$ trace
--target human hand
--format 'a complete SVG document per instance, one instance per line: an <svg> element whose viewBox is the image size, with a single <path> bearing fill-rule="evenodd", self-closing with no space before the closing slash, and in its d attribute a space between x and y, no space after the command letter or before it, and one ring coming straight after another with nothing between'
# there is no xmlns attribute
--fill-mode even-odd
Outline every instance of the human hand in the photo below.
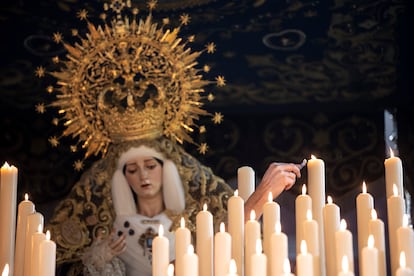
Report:
<svg viewBox="0 0 414 276"><path fill-rule="evenodd" d="M119 235L115 235L115 231L113 231L111 235L107 238L107 242L106 240L108 250L110 254L110 259L112 259L114 257L119 255L125 251L127 246L126 241L126 236L124 233L118 236Z"/></svg>

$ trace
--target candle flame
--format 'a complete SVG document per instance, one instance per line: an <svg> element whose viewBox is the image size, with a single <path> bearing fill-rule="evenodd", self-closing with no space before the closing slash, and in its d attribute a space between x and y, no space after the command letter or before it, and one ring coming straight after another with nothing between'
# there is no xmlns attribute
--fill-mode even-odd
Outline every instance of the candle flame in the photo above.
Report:
<svg viewBox="0 0 414 276"><path fill-rule="evenodd" d="M10 165L6 162L5 162L2 168L10 169Z"/></svg>
<svg viewBox="0 0 414 276"><path fill-rule="evenodd" d="M169 264L167 270L167 275L170 276L174 276L174 266L173 264Z"/></svg>
<svg viewBox="0 0 414 276"><path fill-rule="evenodd" d="M302 189L302 195L306 195L307 191L306 184L303 184Z"/></svg>
<svg viewBox="0 0 414 276"><path fill-rule="evenodd" d="M238 190L237 188L234 192L234 196L237 197L238 195Z"/></svg>
<svg viewBox="0 0 414 276"><path fill-rule="evenodd" d="M28 194L26 192L24 196L25 201L27 201L29 198Z"/></svg>
<svg viewBox="0 0 414 276"><path fill-rule="evenodd" d="M256 254L261 254L262 252L262 243L260 238L259 237L256 241Z"/></svg>
<svg viewBox="0 0 414 276"><path fill-rule="evenodd" d="M370 248L374 248L374 242L375 244L374 237L373 235L369 235L368 240L368 247Z"/></svg>
<svg viewBox="0 0 414 276"><path fill-rule="evenodd" d="M307 253L307 244L305 240L302 240L300 246L301 254L306 255Z"/></svg>
<svg viewBox="0 0 414 276"><path fill-rule="evenodd" d="M50 241L49 240L51 239L51 235L49 230L47 230L46 233L46 240Z"/></svg>
<svg viewBox="0 0 414 276"><path fill-rule="evenodd" d="M224 222L221 222L220 225L220 232L223 233L225 232L225 226Z"/></svg>
<svg viewBox="0 0 414 276"><path fill-rule="evenodd" d="M276 221L275 226L275 230L276 234L280 234L281 232L281 223L278 219L278 221Z"/></svg>
<svg viewBox="0 0 414 276"><path fill-rule="evenodd" d="M349 265L348 258L345 254L342 258L342 272L346 272L345 273L349 272Z"/></svg>
<svg viewBox="0 0 414 276"><path fill-rule="evenodd" d="M371 218L372 220L376 220L377 218L377 213L375 209L372 209L371 212Z"/></svg>
<svg viewBox="0 0 414 276"><path fill-rule="evenodd" d="M409 217L407 214L403 214L402 225L404 227L408 227Z"/></svg>
<svg viewBox="0 0 414 276"><path fill-rule="evenodd" d="M255 220L256 219L256 215L254 210L251 210L250 216L250 220Z"/></svg>
<svg viewBox="0 0 414 276"><path fill-rule="evenodd" d="M10 264L6 263L3 270L2 275L3 276L8 276L9 274L9 265Z"/></svg>
<svg viewBox="0 0 414 276"><path fill-rule="evenodd" d="M207 211L207 204L205 202L203 206L203 211Z"/></svg>
<svg viewBox="0 0 414 276"><path fill-rule="evenodd" d="M159 228L158 234L161 238L164 234L164 229L162 224L161 225L160 223Z"/></svg>
<svg viewBox="0 0 414 276"><path fill-rule="evenodd" d="M396 184L393 184L393 194L394 196L398 196L399 195L398 190L398 188Z"/></svg>
<svg viewBox="0 0 414 276"><path fill-rule="evenodd" d="M272 202L273 201L273 197L272 192L269 192L268 197L268 202Z"/></svg>
<svg viewBox="0 0 414 276"><path fill-rule="evenodd" d="M183 228L185 228L185 222L184 217L181 217L180 223L180 227Z"/></svg>
<svg viewBox="0 0 414 276"><path fill-rule="evenodd" d="M309 209L308 208L306 216L308 221L311 221L312 219L312 211Z"/></svg>
<svg viewBox="0 0 414 276"><path fill-rule="evenodd" d="M401 268L406 268L406 255L404 251L401 251L400 254L399 263Z"/></svg>
<svg viewBox="0 0 414 276"><path fill-rule="evenodd" d="M392 149L390 148L389 147L390 153L390 158L393 158L394 157L394 153Z"/></svg>
<svg viewBox="0 0 414 276"><path fill-rule="evenodd" d="M230 262L229 267L229 271L230 275L236 274L237 272L237 267L236 263L234 259L231 259Z"/></svg>
<svg viewBox="0 0 414 276"><path fill-rule="evenodd" d="M188 256L189 255L193 255L194 253L194 248L192 244L189 244L187 251Z"/></svg>
<svg viewBox="0 0 414 276"><path fill-rule="evenodd" d="M363 181L362 188L362 193L365 193L363 194L367 193L367 187L365 181Z"/></svg>
<svg viewBox="0 0 414 276"><path fill-rule="evenodd" d="M327 196L327 200L328 204L332 204L333 202L332 197L331 196Z"/></svg>
<svg viewBox="0 0 414 276"><path fill-rule="evenodd" d="M340 230L345 231L347 228L347 224L345 220L346 219L341 219L340 224Z"/></svg>
<svg viewBox="0 0 414 276"><path fill-rule="evenodd" d="M283 272L286 273L286 274L291 273L291 269L290 262L288 258L286 258L284 259L283 268Z"/></svg>
<svg viewBox="0 0 414 276"><path fill-rule="evenodd" d="M311 154L311 159L315 160L316 159L317 159L315 155Z"/></svg>

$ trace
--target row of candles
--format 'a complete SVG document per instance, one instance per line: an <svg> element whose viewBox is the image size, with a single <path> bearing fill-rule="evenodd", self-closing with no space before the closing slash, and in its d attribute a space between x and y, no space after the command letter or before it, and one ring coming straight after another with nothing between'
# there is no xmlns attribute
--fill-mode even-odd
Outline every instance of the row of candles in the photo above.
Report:
<svg viewBox="0 0 414 276"><path fill-rule="evenodd" d="M42 214L36 211L34 203L28 199L28 195L26 193L24 200L19 203L17 210L17 224L16 220L17 185L18 171L15 166L10 166L7 162L1 167L0 188L0 264L3 269L2 276L14 275L19 276L54 276L56 264L56 244L51 238L51 232L43 233L44 222L44 218Z"/></svg>
<svg viewBox="0 0 414 276"><path fill-rule="evenodd" d="M412 227L408 223L408 217L405 213L405 205L403 196L402 169L401 159L392 155L385 162L385 172L388 218L388 232L389 252L386 252L386 240L383 221L378 218L375 211L373 198L367 191L366 183L363 183L362 193L357 196L356 200L359 267L354 269L353 242L352 233L346 229L346 222L340 219L340 209L328 195L325 203L325 175L324 160L313 157L307 161L309 195L305 184L295 201L296 245L296 272L298 276L307 275L340 275L344 276L353 275L358 268L362 276L385 276L387 272L387 256L390 260L390 271L393 276L414 275L414 236ZM250 220L244 222L244 202L254 190L254 171L249 167L243 167L238 170L238 189L228 202L228 232L223 222L220 226L220 231L214 233L213 218L206 205L196 216L196 247L191 244L191 235L182 218L181 226L176 231L176 254L175 268L170 265L168 253L169 241L163 234L164 230L160 226L159 235L153 240L153 276L163 276L173 273L178 276L185 275L215 276L228 275L292 275L288 255L288 236L281 231L279 203L273 201L271 193L263 208L263 225L256 219L254 211L250 214ZM1 215L0 225L11 225L0 229L0 265L12 275L28 275L28 270L33 275L55 275L56 244L50 239L50 233L43 233L43 216L35 211L34 204L26 198L18 205L17 230L13 227L16 222L16 212L15 208L17 180L17 168L6 163L1 169L0 209Z"/></svg>

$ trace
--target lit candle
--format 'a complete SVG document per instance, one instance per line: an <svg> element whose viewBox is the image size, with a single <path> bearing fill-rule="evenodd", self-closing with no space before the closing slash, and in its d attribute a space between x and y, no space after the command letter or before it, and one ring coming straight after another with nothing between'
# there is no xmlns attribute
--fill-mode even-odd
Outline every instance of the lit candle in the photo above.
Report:
<svg viewBox="0 0 414 276"><path fill-rule="evenodd" d="M349 271L349 262L347 256L343 256L342 259L342 269L338 274L338 276L354 276L354 273L351 271Z"/></svg>
<svg viewBox="0 0 414 276"><path fill-rule="evenodd" d="M228 231L231 236L232 246L232 258L234 259L237 266L237 271L241 272L240 274L242 275L242 270L244 262L243 263L244 255L244 228L245 224L244 217L244 201L238 194L238 190L235 190L234 195L229 198L228 203Z"/></svg>
<svg viewBox="0 0 414 276"><path fill-rule="evenodd" d="M309 195L312 199L312 214L315 221L322 227L318 227L318 237L319 247L320 275L322 276L326 274L325 267L325 254L324 233L324 229L322 226L324 225L323 218L323 213L322 209L325 204L325 188L326 190L325 181L325 165L323 160L319 159L312 155L310 161L309 159L307 163L308 177L308 183Z"/></svg>
<svg viewBox="0 0 414 276"><path fill-rule="evenodd" d="M9 269L10 274L13 275L13 268L15 248L16 213L17 189L17 183L18 171L16 167L12 166L11 167L6 161L0 170L0 234L0 267L2 267L6 264L10 264Z"/></svg>
<svg viewBox="0 0 414 276"><path fill-rule="evenodd" d="M229 233L225 232L225 226L223 222L220 225L220 231L215 234L214 241L214 276L225 276L228 270L229 265L231 258L231 237Z"/></svg>
<svg viewBox="0 0 414 276"><path fill-rule="evenodd" d="M56 244L51 239L50 241L51 236L49 231L47 231L46 234L46 239L44 240L40 243L39 252L40 258L39 271L39 275L46 276L55 276L56 272Z"/></svg>
<svg viewBox="0 0 414 276"><path fill-rule="evenodd" d="M386 255L385 242L384 225L383 221L377 218L377 213L375 209L372 209L371 214L371 218L369 222L369 234L373 236L375 241L375 242L374 246L377 248L378 252L378 271L380 276L386 276L387 271L386 270Z"/></svg>
<svg viewBox="0 0 414 276"><path fill-rule="evenodd" d="M279 275L284 276L295 276L293 275L295 274L291 273L291 269L290 262L288 258L286 258L283 263L283 273ZM270 274L273 275L275 274Z"/></svg>
<svg viewBox="0 0 414 276"><path fill-rule="evenodd" d="M167 274L169 276L174 276L174 269L175 271L174 266L174 264L170 264L168 265Z"/></svg>
<svg viewBox="0 0 414 276"><path fill-rule="evenodd" d="M312 255L307 252L307 248L306 241L302 239L301 244L301 250L300 254L297 255L297 276L313 276L313 260ZM318 276L320 275L316 275L314 276Z"/></svg>
<svg viewBox="0 0 414 276"><path fill-rule="evenodd" d="M307 210L312 209L312 200L310 196L306 194L307 189L305 184L303 184L302 189L302 193L298 196L296 197L295 202L295 217L296 225L295 223L296 229L296 254L299 254L301 250L300 245L301 241L304 239L303 224L303 223L306 219L307 214Z"/></svg>
<svg viewBox="0 0 414 276"><path fill-rule="evenodd" d="M238 276L237 271L237 265L235 260L233 259L230 260L229 269L229 274L228 272L227 276Z"/></svg>
<svg viewBox="0 0 414 276"><path fill-rule="evenodd" d="M406 267L406 258L405 253L403 250L400 254L400 258L399 260L400 266L397 270L396 272L396 276L414 276L414 270L413 270L408 267Z"/></svg>
<svg viewBox="0 0 414 276"><path fill-rule="evenodd" d="M390 263L392 275L394 275L398 267L399 260L399 256L397 236L397 229L402 226L403 214L405 214L405 204L404 200L400 194L398 193L398 189L396 185L393 185L393 194L387 200L388 227L388 231L389 241Z"/></svg>
<svg viewBox="0 0 414 276"><path fill-rule="evenodd" d="M356 198L357 231L358 245L358 255L361 255L362 249L366 247L369 234L368 223L371 217L371 211L374 207L373 201L373 197L367 192L367 188L364 180L362 186L362 192ZM360 266L363 264L359 261L359 270L361 271L362 267Z"/></svg>
<svg viewBox="0 0 414 276"><path fill-rule="evenodd" d="M39 255L40 249L40 245L42 241L46 239L46 235L43 232L43 225L39 223L37 232L36 232L32 234L31 245L32 250L31 257L32 255L31 270L31 276L41 276L39 267L40 261L40 253Z"/></svg>
<svg viewBox="0 0 414 276"><path fill-rule="evenodd" d="M262 253L262 243L260 238L256 240L256 252L251 257L250 275L259 276L266 276L267 274L267 260L266 255Z"/></svg>
<svg viewBox="0 0 414 276"><path fill-rule="evenodd" d="M183 266L183 275L186 276L198 276L199 274L199 260L197 254L194 254L194 248L192 244L190 244L187 251L184 255L183 257L183 261L184 265Z"/></svg>
<svg viewBox="0 0 414 276"><path fill-rule="evenodd" d="M270 275L278 275L283 272L284 262L287 257L288 259L288 238L286 234L281 232L281 225L280 221L276 221L275 230L271 237L271 245L269 258L270 268Z"/></svg>
<svg viewBox="0 0 414 276"><path fill-rule="evenodd" d="M211 213L207 210L207 206L205 203L203 206L203 210L199 212L196 216L196 252L199 258L199 276L209 276L213 275L213 241L214 237L213 222L213 217Z"/></svg>
<svg viewBox="0 0 414 276"><path fill-rule="evenodd" d="M2 276L9 276L9 264L5 264L2 274Z"/></svg>
<svg viewBox="0 0 414 276"><path fill-rule="evenodd" d="M327 275L334 275L337 273L336 262L335 237L335 233L339 230L340 222L340 208L335 204L334 204L331 196L327 196L327 204L323 207L324 227L325 250L326 256L326 267Z"/></svg>
<svg viewBox="0 0 414 276"><path fill-rule="evenodd" d="M26 233L25 238L25 247L24 268L24 275L26 276L30 276L31 274L31 265L32 259L34 259L31 240L32 240L32 236L38 229L39 225L41 225L43 230L44 220L44 218L42 214L38 212L34 212L36 213L29 214L27 217Z"/></svg>
<svg viewBox="0 0 414 276"><path fill-rule="evenodd" d="M398 194L402 195L403 193L403 172L402 163L400 158L395 156L393 152L390 148L390 157L388 158L384 161L385 171L386 194L387 198L388 198L394 194L393 187L394 183L396 185L398 190Z"/></svg>
<svg viewBox="0 0 414 276"><path fill-rule="evenodd" d="M27 216L35 212L35 206L32 201L29 200L28 194L25 193L24 200L19 203L18 208L17 224L16 233L15 257L14 270L14 276L24 276L24 269L25 245L25 241L27 222Z"/></svg>
<svg viewBox="0 0 414 276"><path fill-rule="evenodd" d="M245 166L238 168L237 174L238 182L238 188L239 194L243 199L245 202L255 190L255 173L254 171L251 167Z"/></svg>
<svg viewBox="0 0 414 276"><path fill-rule="evenodd" d="M304 221L303 230L304 228L304 240L306 241L307 249L312 256L313 258L313 270L314 270L313 274L316 275L321 275L320 258L320 253L319 244L318 237L319 239L318 232L318 223L312 217L312 211L308 209L307 214L307 220Z"/></svg>
<svg viewBox="0 0 414 276"><path fill-rule="evenodd" d="M272 192L269 192L268 196L268 200L263 206L263 247L264 253L267 257L268 256L270 255L270 251L271 235L274 233L275 229L275 225L277 221L280 221L280 208L279 204L273 201L273 197ZM270 262L268 262L268 267L270 264Z"/></svg>
<svg viewBox="0 0 414 276"><path fill-rule="evenodd" d="M409 226L408 222L409 218L407 214L403 214L403 221L402 226L400 226L397 230L397 236L398 252L404 252L405 254L406 266L411 269L414 270L414 233L413 228Z"/></svg>
<svg viewBox="0 0 414 276"><path fill-rule="evenodd" d="M155 276L165 276L166 273L168 269L169 261L169 241L164 235L164 229L162 224L160 224L159 229L158 236L155 237L153 241L152 248L152 275Z"/></svg>
<svg viewBox="0 0 414 276"><path fill-rule="evenodd" d="M352 233L347 229L347 225L345 220L343 218L340 222L340 228L335 234L336 261L336 265L338 272L339 272L342 265L342 256L346 256L349 262L349 271L354 272L354 268L353 245L353 240Z"/></svg>
<svg viewBox="0 0 414 276"><path fill-rule="evenodd" d="M251 274L251 256L255 253L256 249L256 241L261 238L261 231L259 222L256 219L255 211L253 209L250 214L250 220L246 222L245 229L245 275L248 276L254 276Z"/></svg>
<svg viewBox="0 0 414 276"><path fill-rule="evenodd" d="M378 268L378 251L374 246L374 239L372 235L369 235L368 239L367 246L364 247L361 252L361 261L362 265L360 266L361 268L361 276L375 276L379 275Z"/></svg>
<svg viewBox="0 0 414 276"><path fill-rule="evenodd" d="M176 276L182 276L183 270L183 266L182 262L183 256L187 251L188 247L191 243L191 233L189 229L185 226L185 221L183 217L181 217L180 226L180 227L176 229L175 234L175 270Z"/></svg>

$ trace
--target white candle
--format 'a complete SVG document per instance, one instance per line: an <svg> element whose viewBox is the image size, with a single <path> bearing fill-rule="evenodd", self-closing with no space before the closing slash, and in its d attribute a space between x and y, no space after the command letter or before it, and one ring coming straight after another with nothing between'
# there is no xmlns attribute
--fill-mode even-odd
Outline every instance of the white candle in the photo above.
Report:
<svg viewBox="0 0 414 276"><path fill-rule="evenodd" d="M260 238L256 240L256 252L251 257L250 275L259 276L266 276L267 274L267 260L266 255L262 253L262 243Z"/></svg>
<svg viewBox="0 0 414 276"><path fill-rule="evenodd" d="M27 217L26 233L25 238L25 247L24 268L24 275L27 276L31 276L31 264L33 257L34 259L31 242L32 236L37 230L40 224L43 228L44 222L44 218L42 214L38 212L34 212L36 213L30 214Z"/></svg>
<svg viewBox="0 0 414 276"><path fill-rule="evenodd" d="M255 253L256 249L256 241L261 238L261 231L259 222L256 219L255 211L253 209L250 214L250 220L246 222L245 229L245 275L248 276L254 276L250 274L251 272L251 256Z"/></svg>
<svg viewBox="0 0 414 276"><path fill-rule="evenodd" d="M39 269L40 261L40 253L39 255L40 249L40 245L42 241L46 239L46 236L43 232L43 225L39 224L37 232L33 233L32 235L31 244L32 252L31 257L32 255L31 270L31 276L43 276L40 274L40 267Z"/></svg>
<svg viewBox="0 0 414 276"><path fill-rule="evenodd" d="M283 266L283 273L279 275L284 276L295 276L293 275L295 274L291 273L291 269L290 262L288 258L287 257L284 261ZM275 274L270 274L273 275Z"/></svg>
<svg viewBox="0 0 414 276"><path fill-rule="evenodd" d="M211 213L207 210L207 206L205 203L203 206L203 210L199 212L196 216L196 252L198 256L199 260L199 276L209 276L213 275L213 241L214 237L213 222L213 217Z"/></svg>
<svg viewBox="0 0 414 276"><path fill-rule="evenodd" d="M359 194L356 199L357 219L357 227L358 249L358 253L361 254L362 248L366 247L369 234L368 223L371 217L371 211L374 207L373 198L367 191L366 183L363 181L362 188L362 193ZM361 268L361 261L360 263L360 270Z"/></svg>
<svg viewBox="0 0 414 276"><path fill-rule="evenodd" d="M272 192L269 192L268 196L268 200L263 206L263 247L264 253L267 257L268 256L270 255L270 251L271 235L274 233L275 229L275 225L277 221L280 221L280 208L279 204L273 201L273 197ZM268 262L268 265L270 265L270 262Z"/></svg>
<svg viewBox="0 0 414 276"><path fill-rule="evenodd" d="M308 184L309 194L312 199L312 214L318 225L322 225L318 229L318 238L319 246L320 276L324 276L326 274L325 267L325 254L324 233L324 229L322 226L324 225L323 218L323 213L322 209L325 204L325 191L326 187L325 182L325 165L323 160L319 159L312 155L310 161L309 159L307 163L308 175Z"/></svg>
<svg viewBox="0 0 414 276"><path fill-rule="evenodd" d="M335 204L334 204L331 196L327 196L327 204L323 208L324 226L323 224L324 230L325 249L326 257L326 267L327 275L334 275L337 273L336 262L335 237L335 233L339 230L340 222L340 208Z"/></svg>
<svg viewBox="0 0 414 276"><path fill-rule="evenodd" d="M371 218L368 225L369 230L369 234L373 236L375 241L375 242L374 246L377 248L378 252L378 271L380 276L386 276L387 271L386 268L386 253L385 242L384 225L383 221L377 218L377 213L375 209L372 209L371 214Z"/></svg>
<svg viewBox="0 0 414 276"><path fill-rule="evenodd" d="M395 156L393 152L390 148L390 157L388 158L384 161L385 171L386 194L387 198L388 198L394 194L393 187L394 183L396 185L398 190L398 194L401 195L404 193L403 188L403 172L402 163L400 158Z"/></svg>
<svg viewBox="0 0 414 276"><path fill-rule="evenodd" d="M404 252L405 254L406 266L411 269L414 270L414 232L412 228L408 224L408 222L409 218L407 214L403 214L403 221L402 226L399 227L396 234L397 236L398 252Z"/></svg>
<svg viewBox="0 0 414 276"><path fill-rule="evenodd" d="M280 221L276 221L275 230L271 237L271 245L269 258L270 268L270 275L280 275L283 271L284 263L288 256L288 238L286 234L281 232L281 226Z"/></svg>
<svg viewBox="0 0 414 276"><path fill-rule="evenodd" d="M0 267L2 267L6 264L9 264L9 271L12 276L13 274L13 270L15 247L15 237L16 217L17 185L18 171L16 167L12 166L11 167L6 161L0 170L0 242Z"/></svg>
<svg viewBox="0 0 414 276"><path fill-rule="evenodd" d="M349 262L349 271L354 272L354 268L353 245L353 240L352 233L347 229L347 225L345 220L343 218L340 222L340 228L335 234L336 259L336 265L338 272L339 272L342 265L342 260L343 256L346 256Z"/></svg>
<svg viewBox="0 0 414 276"><path fill-rule="evenodd" d="M398 192L398 188L395 184L393 190L393 195L387 198L388 227L389 245L391 273L394 275L398 267L399 259L398 245L397 236L397 229L402 226L403 215L405 212L405 204L404 200Z"/></svg>
<svg viewBox="0 0 414 276"><path fill-rule="evenodd" d="M164 229L162 224L160 224L159 229L158 236L155 237L153 241L152 248L152 275L155 276L165 276L167 272L169 263L169 241L164 235Z"/></svg>
<svg viewBox="0 0 414 276"><path fill-rule="evenodd" d="M313 276L313 260L312 255L307 252L307 248L306 241L302 239L301 244L301 253L297 255L297 276ZM314 276L318 276L320 275L316 275Z"/></svg>
<svg viewBox="0 0 414 276"><path fill-rule="evenodd" d="M340 272L339 271L338 276L354 276L354 273L351 271L349 271L349 262L347 256L343 256L342 259L342 268Z"/></svg>
<svg viewBox="0 0 414 276"><path fill-rule="evenodd" d="M56 243L51 240L50 239L50 233L48 230L46 233L46 239L41 242L40 244L39 251L40 249L39 255L40 259L39 270L39 275L46 276L55 276L56 271Z"/></svg>
<svg viewBox="0 0 414 276"><path fill-rule="evenodd" d="M14 269L14 276L24 276L24 261L26 244L25 241L27 221L27 216L35 212L35 206L32 201L29 200L28 194L25 194L24 200L19 203L18 208L17 224L16 233L15 258Z"/></svg>
<svg viewBox="0 0 414 276"><path fill-rule="evenodd" d="M5 264L2 274L2 276L9 276L9 264Z"/></svg>
<svg viewBox="0 0 414 276"><path fill-rule="evenodd" d="M223 222L220 225L220 231L215 234L214 241L214 276L225 276L227 273L231 258L231 237L229 233L225 232L225 226Z"/></svg>
<svg viewBox="0 0 414 276"><path fill-rule="evenodd" d="M238 276L237 271L237 265L235 260L233 259L230 260L229 269L229 274L228 272L227 276Z"/></svg>
<svg viewBox="0 0 414 276"><path fill-rule="evenodd" d="M303 222L306 220L307 210L311 209L312 207L312 200L310 196L306 194L306 186L307 185L303 184L302 189L302 193L298 196L296 197L295 202L295 219L296 225L295 223L296 231L296 254L299 254L301 250L300 246L301 242L304 238L303 226Z"/></svg>
<svg viewBox="0 0 414 276"><path fill-rule="evenodd" d="M168 265L167 274L169 276L174 276L174 271L175 269L174 264L170 264Z"/></svg>
<svg viewBox="0 0 414 276"><path fill-rule="evenodd" d="M360 275L363 276L375 276L379 275L378 268L378 251L374 246L374 239L372 235L369 235L368 239L367 246L364 247L361 252L361 271Z"/></svg>
<svg viewBox="0 0 414 276"><path fill-rule="evenodd" d="M313 274L316 275L321 275L320 258L319 238L318 233L319 233L318 228L319 227L317 222L312 217L312 211L308 209L307 214L307 220L304 221L303 230L304 228L304 239L306 242L308 252L312 255L313 259L313 270L314 270Z"/></svg>
<svg viewBox="0 0 414 276"><path fill-rule="evenodd" d="M183 259L184 266L183 267L183 275L186 276L198 276L199 274L199 259L197 255L198 254L194 254L194 248L192 244L190 244L186 253L184 254Z"/></svg>
<svg viewBox="0 0 414 276"><path fill-rule="evenodd" d="M183 217L181 217L180 226L180 227L176 229L175 234L175 270L176 276L182 276L183 270L183 266L182 261L184 254L188 251L188 247L191 243L191 233L189 229L185 226L185 221Z"/></svg>
<svg viewBox="0 0 414 276"><path fill-rule="evenodd" d="M396 276L414 276L414 270L413 270L410 268L406 267L406 258L405 253L403 250L400 254L400 259L399 264L400 262L400 267L398 268L396 272Z"/></svg>
<svg viewBox="0 0 414 276"><path fill-rule="evenodd" d="M237 174L238 182L238 187L239 195L242 197L245 202L255 190L255 173L254 171L251 167L245 166L238 168Z"/></svg>
<svg viewBox="0 0 414 276"><path fill-rule="evenodd" d="M238 190L235 190L234 195L228 199L228 231L231 236L232 246L232 259L234 259L237 266L237 270L242 276L243 270L242 270L244 263L244 228L245 224L244 217L244 201L238 194Z"/></svg>

